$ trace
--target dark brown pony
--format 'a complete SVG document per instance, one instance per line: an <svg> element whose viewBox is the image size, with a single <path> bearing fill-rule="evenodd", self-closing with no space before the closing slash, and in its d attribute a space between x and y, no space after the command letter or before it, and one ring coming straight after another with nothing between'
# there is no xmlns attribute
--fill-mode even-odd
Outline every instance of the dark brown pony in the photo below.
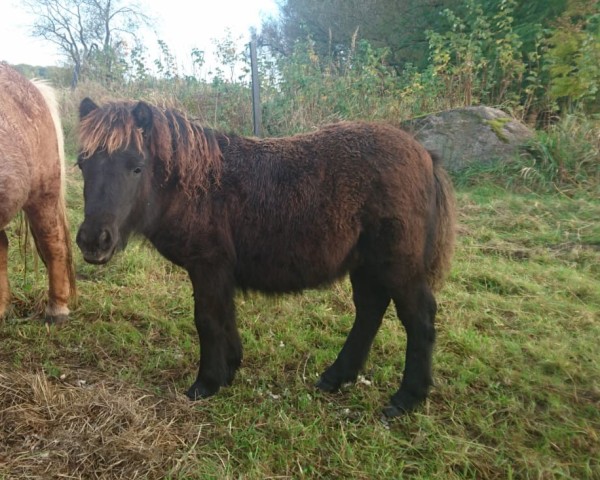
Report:
<svg viewBox="0 0 600 480"><path fill-rule="evenodd" d="M141 233L169 260L186 269L192 282L195 301L194 317L201 347L198 377L186 394L191 398L208 397L232 382L243 355L235 320L234 294L235 288L274 293L293 292L326 285L350 273L357 320L336 360L322 375L316 386L325 391L336 391L343 383L356 380L391 299L408 335L404 379L384 413L391 416L411 410L426 398L430 384L436 302L431 290L440 284L449 267L453 247L455 213L451 186L439 162L405 132L385 125L349 122L331 125L312 133L277 139L246 138L214 132L188 120L180 111L158 108L143 102L116 102L99 107L88 98L80 104L80 154L78 162L84 177L85 218L76 240L87 262L105 263L126 243L130 233Z"/></svg>
<svg viewBox="0 0 600 480"><path fill-rule="evenodd" d="M7 265L8 239L4 229L12 218L22 209L25 213L39 253L47 268L49 277L49 301L47 305L45 318L47 322L58 323L67 319L69 314L68 301L75 292L75 281L71 250L71 245L64 198L65 177L64 172L63 135L53 90L43 83L30 81L4 63L0 63L0 319L5 315L10 299Z"/></svg>

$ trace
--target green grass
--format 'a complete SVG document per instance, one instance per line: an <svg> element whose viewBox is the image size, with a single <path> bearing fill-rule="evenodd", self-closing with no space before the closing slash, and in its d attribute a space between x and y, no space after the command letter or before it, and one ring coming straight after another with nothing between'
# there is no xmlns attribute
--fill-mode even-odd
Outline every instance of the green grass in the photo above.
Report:
<svg viewBox="0 0 600 480"><path fill-rule="evenodd" d="M186 273L163 260L147 243L135 241L109 265L97 267L85 264L77 251L79 302L67 326L47 332L41 323L46 277L41 265L23 272L23 260L15 247L11 252L10 274L14 299L12 316L0 326L0 425L6 425L0 438L0 478L30 477L117 478L356 478L533 479L600 478L600 221L600 200L585 193L572 198L557 194L514 193L489 183L471 182L457 191L460 211L459 239L452 274L439 298L438 337L434 359L435 386L426 405L417 412L384 425L379 412L398 385L404 362L405 334L390 308L364 371L365 380L334 395L321 394L312 387L319 374L335 358L353 321L353 309L348 281L322 291L275 298L253 294L237 296L238 321L245 350L243 365L233 385L209 400L190 403L182 394L195 379L198 345L192 318L193 299ZM69 186L73 237L82 217L81 184L73 180Z"/></svg>

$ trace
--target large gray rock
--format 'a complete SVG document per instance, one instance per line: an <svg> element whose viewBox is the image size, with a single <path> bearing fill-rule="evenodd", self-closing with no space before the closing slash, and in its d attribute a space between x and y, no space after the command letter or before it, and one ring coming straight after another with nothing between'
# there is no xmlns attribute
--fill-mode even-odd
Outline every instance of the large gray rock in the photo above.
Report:
<svg viewBox="0 0 600 480"><path fill-rule="evenodd" d="M489 164L496 161L506 161L514 157L519 147L532 137L533 131L528 127L514 119L501 110L484 106L477 106L450 110L409 120L401 125L407 130L413 133L418 140L429 150L438 154L444 159L444 164L449 171L457 172L473 164Z"/></svg>

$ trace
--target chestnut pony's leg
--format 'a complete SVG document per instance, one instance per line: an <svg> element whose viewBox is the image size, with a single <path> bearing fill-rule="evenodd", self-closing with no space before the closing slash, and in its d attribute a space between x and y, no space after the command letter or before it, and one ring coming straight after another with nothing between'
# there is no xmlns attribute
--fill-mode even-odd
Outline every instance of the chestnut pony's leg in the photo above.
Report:
<svg viewBox="0 0 600 480"><path fill-rule="evenodd" d="M27 207L25 209L38 250L48 270L49 284L49 299L44 320L48 323L61 323L67 320L69 313L68 302L71 295L71 280L72 273L70 248L63 217L57 202L47 202L43 205L39 205L35 208Z"/></svg>
<svg viewBox="0 0 600 480"><path fill-rule="evenodd" d="M7 268L8 252L8 239L4 230L0 230L0 320L3 318L7 310L10 298L10 293Z"/></svg>

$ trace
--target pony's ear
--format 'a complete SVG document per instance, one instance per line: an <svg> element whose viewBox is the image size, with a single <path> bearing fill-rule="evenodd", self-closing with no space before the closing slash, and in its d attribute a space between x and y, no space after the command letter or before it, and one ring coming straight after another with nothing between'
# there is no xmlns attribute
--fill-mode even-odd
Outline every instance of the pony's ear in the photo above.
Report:
<svg viewBox="0 0 600 480"><path fill-rule="evenodd" d="M144 133L148 133L152 127L153 117L152 111L150 106L145 102L139 101L132 111L132 114L136 124Z"/></svg>
<svg viewBox="0 0 600 480"><path fill-rule="evenodd" d="M81 120L94 110L98 108L98 105L93 102L88 96L81 101L79 109L79 115Z"/></svg>

